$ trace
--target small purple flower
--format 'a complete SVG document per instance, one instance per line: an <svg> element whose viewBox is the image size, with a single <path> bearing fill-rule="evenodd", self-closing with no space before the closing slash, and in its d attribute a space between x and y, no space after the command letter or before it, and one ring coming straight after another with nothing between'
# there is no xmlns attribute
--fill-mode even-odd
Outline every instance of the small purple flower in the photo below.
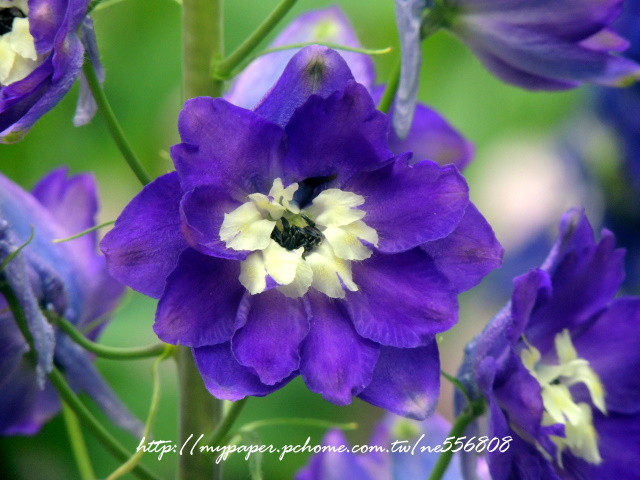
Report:
<svg viewBox="0 0 640 480"><path fill-rule="evenodd" d="M330 430L323 440L324 451L312 456L307 465L297 473L295 480L333 480L342 479L365 480L406 480L427 479L439 457L438 453L422 449L429 447L433 449L443 444L451 428L450 424L437 414L422 422L398 418L389 415L376 426L374 433L367 447L372 447L376 449L361 455L353 453L343 433L338 430ZM462 480L463 476L456 455L442 480ZM479 480L489 480L486 463L481 462L476 471Z"/></svg>
<svg viewBox="0 0 640 480"><path fill-rule="evenodd" d="M389 149L396 154L411 151L416 159L429 159L441 165L454 164L461 170L471 161L474 153L473 146L439 114L428 106L418 104L410 130L406 138L400 139L392 130L390 134ZM278 47L299 43L317 42L337 44L355 48L362 47L351 24L339 7L334 7L306 12L295 19L277 36L270 47ZM233 82L224 98L235 105L250 109L254 108L282 74L288 62L299 49L292 49L272 53L262 56L251 63ZM380 98L383 90L382 86L376 86L375 69L370 57L363 54L346 51L338 51L349 67L356 81L366 87L376 102Z"/></svg>
<svg viewBox="0 0 640 480"><path fill-rule="evenodd" d="M471 378L490 406L489 437L513 436L512 448L505 452L488 454L489 466L493 480L539 479L640 479L640 379L636 371L640 363L640 299L636 297L614 298L624 277L623 261L624 251L616 249L614 236L605 229L598 242L587 219L581 211L573 210L564 216L560 225L560 236L543 266L515 279L512 300L469 346L467 361L461 372L461 380L468 382Z"/></svg>
<svg viewBox="0 0 640 480"><path fill-rule="evenodd" d="M190 346L209 392L220 398L232 400L269 394L300 374L311 390L340 405L349 404L354 396L403 415L424 418L435 405L439 384L439 366L435 334L451 327L457 321L457 294L475 285L501 262L502 250L486 221L469 200L466 182L454 165L442 167L430 161L412 162L410 153L395 157L387 147L388 117L377 111L365 87L355 82L346 62L334 51L318 46L304 48L293 57L278 81L252 112L223 100L204 97L188 100L178 120L182 142L170 151L177 171L158 178L131 201L101 244L111 273L132 288L159 300L154 329L163 342Z"/></svg>
<svg viewBox="0 0 640 480"><path fill-rule="evenodd" d="M396 0L397 13L403 57L402 75L395 108L402 113L394 118L394 126L401 136L408 130L416 98L421 57L419 41L421 29L444 27L461 39L478 57L489 71L505 82L530 90L560 90L573 88L585 83L591 83L610 86L627 86L640 78L640 65L616 54L628 48L628 43L609 27L622 11L623 0ZM427 25L421 23L422 13L430 9Z"/></svg>
<svg viewBox="0 0 640 480"><path fill-rule="evenodd" d="M92 365L92 357L60 332L55 332L41 311L50 310L65 318L81 329L88 328L87 335L94 340L106 323L109 313L116 305L124 288L107 274L104 259L96 251L97 234L92 233L70 242L54 244L53 239L67 237L94 226L97 207L96 184L90 175L68 177L64 168L52 172L41 180L29 194L0 174L0 264L29 238L32 227L34 232L34 239L0 271L0 282L6 282L17 296L25 315L38 357L38 364L36 369L24 356L29 348L7 308L5 298L0 297L0 435L36 434L44 423L59 411L60 405L54 389L44 376L55 364L65 373L73 388L88 393L105 412L119 425L135 432L140 431L140 424L117 399Z"/></svg>
<svg viewBox="0 0 640 480"><path fill-rule="evenodd" d="M86 15L89 0L0 0L0 142L10 143L20 140L40 117L53 108L70 89L80 72L84 59L85 43L88 55L102 78L103 72L99 62L91 20ZM89 121L95 111L95 104L83 80L74 124L80 125Z"/></svg>

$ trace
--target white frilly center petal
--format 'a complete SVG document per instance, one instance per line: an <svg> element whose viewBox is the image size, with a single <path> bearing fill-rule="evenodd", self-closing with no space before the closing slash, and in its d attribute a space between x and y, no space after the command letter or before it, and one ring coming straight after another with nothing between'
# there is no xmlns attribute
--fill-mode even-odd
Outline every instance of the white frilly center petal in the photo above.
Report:
<svg viewBox="0 0 640 480"><path fill-rule="evenodd" d="M295 298L303 296L311 287L333 298L343 298L346 290L357 291L358 287L352 280L351 262L365 260L373 254L366 244L377 246L378 240L377 232L363 221L366 212L360 208L366 202L363 196L337 189L328 189L316 196L308 207L301 210L293 198L299 186L295 183L285 187L281 179L276 177L268 195L256 193L247 196L247 201L231 212L225 214L219 233L221 239L229 249L253 252L241 263L240 283L253 295L267 290L267 277L271 278L285 296Z"/></svg>
<svg viewBox="0 0 640 480"><path fill-rule="evenodd" d="M34 39L30 32L30 26L28 16L22 17L17 16L13 19L12 30L0 36L0 86L7 86L25 78L37 68L42 62L45 57L37 55ZM18 8L25 16L29 12L27 0L18 0L14 1L0 0L0 9Z"/></svg>
<svg viewBox="0 0 640 480"><path fill-rule="evenodd" d="M588 361L579 357L571 339L569 331L565 329L555 337L555 347L559 364L550 365L540 362L541 354L534 346L529 345L519 353L523 364L540 385L544 409L542 425L547 426L561 423L565 428L565 437L549 436L557 447L557 464L563 468L562 455L564 450L569 449L572 454L596 466L602 462L598 444L598 436L593 424L593 414L591 405L584 402L577 403L574 399L570 387L581 383L588 389L593 405L606 415L605 394L601 380Z"/></svg>

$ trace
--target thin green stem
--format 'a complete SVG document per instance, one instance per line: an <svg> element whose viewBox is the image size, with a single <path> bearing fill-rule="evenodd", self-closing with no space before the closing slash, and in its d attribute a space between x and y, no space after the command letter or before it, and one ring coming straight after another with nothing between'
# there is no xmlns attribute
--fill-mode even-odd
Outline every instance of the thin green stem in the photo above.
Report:
<svg viewBox="0 0 640 480"><path fill-rule="evenodd" d="M247 397L238 401L234 402L224 416L222 420L205 443L208 445L215 446L221 445L222 441L227 435L249 399Z"/></svg>
<svg viewBox="0 0 640 480"><path fill-rule="evenodd" d="M106 429L91 413L72 390L62 373L54 366L52 370L48 375L50 382L56 389L60 397L83 423L87 426L102 445L117 459L124 462L129 458L129 453ZM36 363L36 352L33 346L33 339L27 325L26 317L15 293L6 283L0 283L0 292L4 297L21 332L30 347L28 357L32 362ZM139 465L132 472L142 480L159 480L159 478L149 471L146 467Z"/></svg>
<svg viewBox="0 0 640 480"><path fill-rule="evenodd" d="M160 356L165 350L167 344L162 344L140 347L111 347L99 344L88 339L68 321L50 312L45 312L48 319L68 335L72 340L85 349L93 353L102 358L121 360L140 359Z"/></svg>
<svg viewBox="0 0 640 480"><path fill-rule="evenodd" d="M83 70L89 87L104 119L115 143L125 160L140 182L144 185L148 184L152 179L141 164L128 141L112 109L98 78L92 63L89 59L85 59Z"/></svg>
<svg viewBox="0 0 640 480"><path fill-rule="evenodd" d="M55 239L51 242L56 243L61 243L71 241L80 238L84 236L100 229L114 224L115 222L113 219L112 221L108 221L94 226L69 237Z"/></svg>
<svg viewBox="0 0 640 480"><path fill-rule="evenodd" d="M473 421L484 413L485 409L485 402L482 397L467 406L463 412L456 419L447 437L447 438L454 437L453 442L464 433L467 428ZM428 479L429 480L441 480L444 476L454 454L451 448L445 452L441 453Z"/></svg>
<svg viewBox="0 0 640 480"><path fill-rule="evenodd" d="M388 113L391 107L398 89L400 79L401 67L401 63L399 60L394 67L388 80L384 91L380 101L377 108L384 113Z"/></svg>
<svg viewBox="0 0 640 480"><path fill-rule="evenodd" d="M34 238L35 232L33 225L29 226L31 227L30 235L27 240L14 251L6 257L2 263L0 263L0 271L2 271L21 251L27 246L31 243Z"/></svg>
<svg viewBox="0 0 640 480"><path fill-rule="evenodd" d="M441 375L446 379L463 394L468 404L471 404L472 402L471 398L467 390L460 380L444 371L445 370L441 370Z"/></svg>
<svg viewBox="0 0 640 480"><path fill-rule="evenodd" d="M78 419L74 413L66 403L62 401L62 412L70 442L73 455L75 459L81 480L94 480L96 479L82 431Z"/></svg>
<svg viewBox="0 0 640 480"><path fill-rule="evenodd" d="M230 54L227 57L215 64L214 73L214 77L221 79L226 79L233 70L245 60L251 53L266 37L276 26L295 4L297 0L282 0L280 3L254 32Z"/></svg>
<svg viewBox="0 0 640 480"><path fill-rule="evenodd" d="M373 56L386 54L392 51L391 46L383 49L372 49L352 47L329 42L303 42L268 48L256 54L250 56L245 59L228 74L228 78L233 78L248 66L253 61L262 56L272 53L294 49L298 49L314 45L319 45L338 50L360 53Z"/></svg>
<svg viewBox="0 0 640 480"><path fill-rule="evenodd" d="M175 347L171 345L165 345L164 352L154 362L152 366L153 387L148 416L145 425L143 434L143 438L148 438L156 415L160 397L160 381L159 364L174 352ZM131 456L128 461L123 464L110 475L105 480L115 480L132 471L139 463L144 454L144 450L139 450Z"/></svg>
<svg viewBox="0 0 640 480"><path fill-rule="evenodd" d="M83 423L90 429L92 433L105 448L108 451L119 461L126 462L130 456L126 448L119 443L91 413L75 394L64 378L62 374L55 366L49 375L49 379L58 392L63 401L67 403L68 405ZM159 478L152 473L145 467L141 465L137 465L132 471L137 477L143 480L159 480Z"/></svg>

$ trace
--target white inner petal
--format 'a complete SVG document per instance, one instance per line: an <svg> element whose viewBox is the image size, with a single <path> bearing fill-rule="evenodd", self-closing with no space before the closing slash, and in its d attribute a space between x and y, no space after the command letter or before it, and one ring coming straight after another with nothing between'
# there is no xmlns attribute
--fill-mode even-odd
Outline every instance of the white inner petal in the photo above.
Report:
<svg viewBox="0 0 640 480"><path fill-rule="evenodd" d="M276 178L268 194L256 193L247 196L247 201L231 212L225 214L219 233L220 238L228 248L253 252L242 263L240 281L251 294L258 294L267 288L267 275L275 282L279 291L288 297L297 298L306 294L309 288L313 288L333 298L344 298L346 289L353 291L359 289L352 279L351 262L368 259L373 253L363 242L376 246L378 242L377 232L362 220L366 214L360 207L366 202L362 196L336 189L325 190L312 200L309 206L302 210L293 199L299 186L295 183L285 187L281 179Z"/></svg>
<svg viewBox="0 0 640 480"><path fill-rule="evenodd" d="M555 346L559 364L553 365L540 364L541 353L531 345L521 351L520 356L523 364L540 385L544 408L543 425L561 424L565 426L565 437L554 436L550 437L558 448L557 463L562 467L562 453L567 448L576 456L596 465L602 462L598 446L597 433L593 425L592 407L585 402L576 403L569 387L581 383L586 386L590 394L594 406L603 413L607 413L604 398L604 389L598 375L590 366L587 360L579 358L571 339L569 331L565 330L555 336Z"/></svg>
<svg viewBox="0 0 640 480"><path fill-rule="evenodd" d="M34 39L29 30L29 22L28 18L17 17L13 19L12 30L0 36L0 85L7 86L17 81L24 79L38 67L44 58L37 55ZM0 8L19 8L23 13L28 14L27 0L20 0L15 2L0 1Z"/></svg>

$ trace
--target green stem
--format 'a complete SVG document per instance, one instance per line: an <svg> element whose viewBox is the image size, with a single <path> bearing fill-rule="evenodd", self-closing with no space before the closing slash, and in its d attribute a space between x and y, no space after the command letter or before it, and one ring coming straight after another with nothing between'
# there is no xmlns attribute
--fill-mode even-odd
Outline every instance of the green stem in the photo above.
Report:
<svg viewBox="0 0 640 480"><path fill-rule="evenodd" d="M45 313L50 321L56 325L69 336L72 340L85 349L93 353L102 358L118 360L125 360L156 357L162 354L165 350L166 344L160 344L142 347L138 347L122 348L105 346L94 342L88 339L68 321L48 311Z"/></svg>
<svg viewBox="0 0 640 480"><path fill-rule="evenodd" d="M249 397L247 397L238 401L234 402L224 416L222 420L205 443L208 445L214 446L219 446L227 435L243 409Z"/></svg>
<svg viewBox="0 0 640 480"><path fill-rule="evenodd" d="M201 377L193 360L191 349L187 347L177 347L176 356L178 371L180 398L179 409L179 430L180 446L189 441L188 445L192 445L202 432L214 430L221 416L221 402L217 400L206 390ZM185 448L185 454L179 456L178 480L209 480L222 478L220 467L216 466L213 457L209 455L202 455L197 452L193 455L189 454L190 446Z"/></svg>
<svg viewBox="0 0 640 480"><path fill-rule="evenodd" d="M223 86L222 81L211 78L212 65L224 56L223 30L223 0L184 0L182 10L183 71L183 94L185 99L201 96L221 97Z"/></svg>
<svg viewBox="0 0 640 480"><path fill-rule="evenodd" d="M69 386L61 372L54 366L52 370L48 375L49 380L56 389L61 398L82 422L87 426L102 445L117 459L124 462L129 458L129 453L105 428L91 413ZM36 362L36 352L33 346L33 339L28 328L24 313L15 293L6 283L0 283L0 293L4 297L21 332L30 347L28 355L31 361ZM144 466L139 465L132 472L142 480L160 480Z"/></svg>
<svg viewBox="0 0 640 480"><path fill-rule="evenodd" d="M68 405L62 401L62 412L66 427L68 433L72 451L76 462L81 480L95 480L95 476L94 472L78 419Z"/></svg>
<svg viewBox="0 0 640 480"><path fill-rule="evenodd" d="M130 455L126 448L119 443L91 413L75 394L64 378L62 374L55 366L49 375L49 379L62 399L86 426L90 429L92 433L105 448L108 451L119 461L125 462L129 459ZM141 465L137 465L132 473L142 480L159 480L159 478L152 473L145 467Z"/></svg>
<svg viewBox="0 0 640 480"><path fill-rule="evenodd" d="M142 184L146 185L152 180L138 159L128 141L112 109L98 78L92 63L89 59L85 59L83 70L89 87L103 117L107 124L108 129L116 145L131 169Z"/></svg>
<svg viewBox="0 0 640 480"><path fill-rule="evenodd" d="M113 219L112 221L108 221L94 226L71 236L63 238L58 238L51 241L54 243L61 243L71 241L80 238L84 236L100 229L114 224L115 222Z"/></svg>
<svg viewBox="0 0 640 480"><path fill-rule="evenodd" d="M266 37L289 11L298 0L282 0L280 3L254 32L227 57L215 64L214 77L221 79L227 79L229 75Z"/></svg>
<svg viewBox="0 0 640 480"><path fill-rule="evenodd" d="M468 405L463 412L459 415L454 423L450 432L446 438L454 437L453 442L464 433L467 428L473 421L484 413L485 409L485 400L481 398ZM454 454L451 447L448 451L441 453L428 479L429 480L441 480L443 477L449 465Z"/></svg>
<svg viewBox="0 0 640 480"><path fill-rule="evenodd" d="M385 89L377 107L380 111L384 113L388 113L391 107L393 102L399 85L401 68L401 63L399 60L394 67L390 76L387 82Z"/></svg>

